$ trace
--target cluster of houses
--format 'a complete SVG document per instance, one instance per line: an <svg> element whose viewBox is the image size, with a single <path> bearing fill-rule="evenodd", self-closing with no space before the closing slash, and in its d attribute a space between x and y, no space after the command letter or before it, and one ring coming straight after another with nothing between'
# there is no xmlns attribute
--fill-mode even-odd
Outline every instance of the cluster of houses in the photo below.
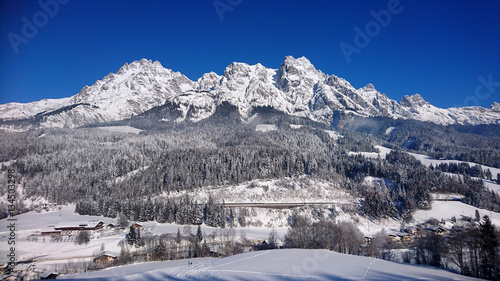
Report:
<svg viewBox="0 0 500 281"><path fill-rule="evenodd" d="M7 269L7 264L0 264L0 279L3 275L2 281L5 280L43 280L56 279L59 273L55 271L41 271L36 267L35 263L20 263L15 266L10 274L5 274Z"/></svg>
<svg viewBox="0 0 500 281"><path fill-rule="evenodd" d="M442 227L437 225L432 225L425 228L415 227L417 226L411 226L399 231L395 231L389 232L387 236L387 240L391 242L411 242L413 238L418 235L424 235L427 233L433 233L437 235L445 235L447 230ZM365 243L371 243L373 237L369 236L365 236Z"/></svg>
<svg viewBox="0 0 500 281"><path fill-rule="evenodd" d="M106 224L99 220L93 220L95 221L80 222L63 225L51 226L47 229L40 232L40 236L64 236L71 237L83 231L87 231L92 234L96 234L105 230L112 230L117 229L120 227L112 223ZM29 263L20 263L16 265L10 274L5 274L7 271L7 264L0 264L0 280L33 280L56 279L59 273L54 271L45 271L43 272L36 268L36 264L31 262ZM101 265L107 265L115 263L118 257L118 254L110 252L104 252L93 258L94 264ZM48 205L43 205L43 209L48 208L52 206Z"/></svg>

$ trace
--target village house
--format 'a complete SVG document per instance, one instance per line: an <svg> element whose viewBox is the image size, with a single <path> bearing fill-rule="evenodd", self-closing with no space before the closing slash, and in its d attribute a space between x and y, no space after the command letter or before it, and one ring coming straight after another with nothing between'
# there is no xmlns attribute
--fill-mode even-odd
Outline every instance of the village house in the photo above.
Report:
<svg viewBox="0 0 500 281"><path fill-rule="evenodd" d="M437 235L443 235L446 231L445 229L439 226L433 225L426 228L427 233L428 232L432 232Z"/></svg>
<svg viewBox="0 0 500 281"><path fill-rule="evenodd" d="M415 235L419 232L419 228L418 228L414 226L411 226L406 228L405 227L404 232L411 234L411 235Z"/></svg>
<svg viewBox="0 0 500 281"><path fill-rule="evenodd" d="M118 254L109 251L105 251L94 257L93 261L96 265L100 266L104 266L111 265L116 263L118 258Z"/></svg>
<svg viewBox="0 0 500 281"><path fill-rule="evenodd" d="M411 236L409 233L406 233L402 232L397 234L399 237L401 242L410 242L412 237Z"/></svg>
<svg viewBox="0 0 500 281"><path fill-rule="evenodd" d="M401 239L398 235L394 234L389 234L387 238L389 240L387 241L394 242L400 242L401 240Z"/></svg>
<svg viewBox="0 0 500 281"><path fill-rule="evenodd" d="M37 280L38 278L38 274L35 270L36 268L34 263L22 263L16 265L13 270L13 275L17 275L18 280Z"/></svg>

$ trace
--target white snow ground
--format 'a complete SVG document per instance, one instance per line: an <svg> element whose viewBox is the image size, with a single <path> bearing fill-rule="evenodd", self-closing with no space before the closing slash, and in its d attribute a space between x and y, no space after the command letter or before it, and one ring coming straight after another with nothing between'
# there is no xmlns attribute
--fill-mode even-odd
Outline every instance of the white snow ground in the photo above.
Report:
<svg viewBox="0 0 500 281"><path fill-rule="evenodd" d="M277 127L275 125L263 124L258 124L256 127L256 131L265 132L277 130Z"/></svg>
<svg viewBox="0 0 500 281"><path fill-rule="evenodd" d="M274 250L245 253L221 259L205 258L188 260L192 262L190 266L186 260L147 263L123 266L96 272L62 276L57 279L74 280L82 280L89 279L97 281L134 280L142 281L165 280L357 280L361 279L372 280L478 280L431 267L417 266L358 256L347 255L324 250L286 249L288 250Z"/></svg>
<svg viewBox="0 0 500 281"><path fill-rule="evenodd" d="M129 126L104 126L102 127L97 127L100 129L115 132L121 132L128 133L139 134L142 130Z"/></svg>

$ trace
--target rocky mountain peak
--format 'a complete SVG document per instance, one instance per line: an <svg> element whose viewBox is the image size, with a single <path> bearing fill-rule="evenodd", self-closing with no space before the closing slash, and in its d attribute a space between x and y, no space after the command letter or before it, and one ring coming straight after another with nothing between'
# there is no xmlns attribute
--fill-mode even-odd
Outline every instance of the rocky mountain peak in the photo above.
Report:
<svg viewBox="0 0 500 281"><path fill-rule="evenodd" d="M423 99L423 97L419 94L415 94L411 96L405 95L400 103L402 106L411 107L417 106L420 107L431 103L429 103Z"/></svg>
<svg viewBox="0 0 500 281"><path fill-rule="evenodd" d="M377 91L371 83L357 90L345 79L332 75L328 76L315 68L307 58L287 56L278 69L268 68L260 64L251 65L239 62L233 63L226 67L223 77L212 71L205 74L197 81L192 81L182 74L163 67L158 61L143 59L125 64L115 73L111 73L91 86L85 86L78 94L64 99L48 100L24 104L14 103L0 105L0 120L30 120L37 115L50 113L35 126L52 127L74 127L93 123L123 120L169 103L170 109L175 111L175 122L186 120L194 122L210 117L218 106L226 102L238 109L240 114L244 117L257 107L269 107L285 113L309 118L330 124L333 114L349 116L353 115L369 117L378 116L426 121L444 125L453 124L496 124L500 118L500 103L495 103L489 108L476 107L443 109L432 106L418 94L404 97L400 103Z"/></svg>
<svg viewBox="0 0 500 281"><path fill-rule="evenodd" d="M373 84L369 83L362 88L362 89L366 91L376 91L375 86Z"/></svg>

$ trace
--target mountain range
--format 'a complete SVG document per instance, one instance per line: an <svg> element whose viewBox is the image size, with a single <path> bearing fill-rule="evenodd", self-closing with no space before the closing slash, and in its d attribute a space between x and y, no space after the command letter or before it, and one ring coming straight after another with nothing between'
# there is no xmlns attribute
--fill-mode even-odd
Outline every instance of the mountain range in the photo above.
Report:
<svg viewBox="0 0 500 281"><path fill-rule="evenodd" d="M278 69L267 68L261 64L251 65L235 62L228 66L222 76L210 71L196 81L191 80L182 74L163 67L160 62L143 59L124 65L115 73L111 73L92 85L83 87L79 93L70 97L59 99L49 99L28 103L11 103L0 105L0 127L5 130L22 130L34 127L59 127L74 128L95 123L117 121L127 119L167 105L170 113L158 119L165 122L197 122L211 116L219 105L228 103L236 107L243 120L249 120L255 107L269 107L289 115L298 116L321 122L330 123L334 117L341 115L345 121L354 116L369 117L383 116L398 119L411 119L431 122L442 125L461 124L467 125L490 124L500 124L500 103L495 103L489 108L475 106L443 109L434 106L425 100L418 94L404 97L399 103L376 90L372 83L357 89L344 79L333 75L328 75L315 68L306 57L294 58L288 55Z"/></svg>

